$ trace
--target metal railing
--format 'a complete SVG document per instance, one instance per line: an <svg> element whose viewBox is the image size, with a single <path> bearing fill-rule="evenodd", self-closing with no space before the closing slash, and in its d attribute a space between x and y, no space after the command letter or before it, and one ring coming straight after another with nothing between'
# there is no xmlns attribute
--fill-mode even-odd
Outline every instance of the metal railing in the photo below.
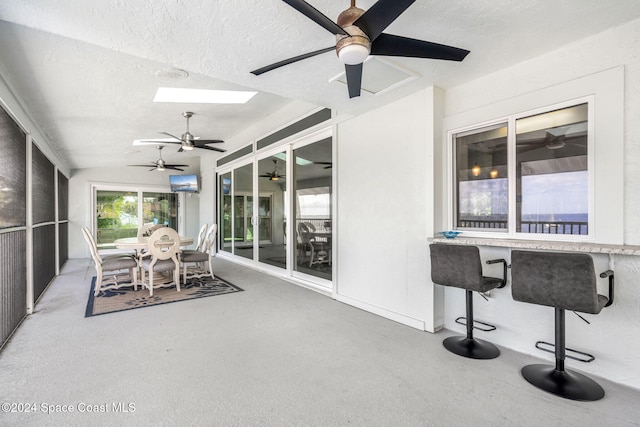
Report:
<svg viewBox="0 0 640 427"><path fill-rule="evenodd" d="M584 235L588 234L588 222L576 222L554 221L521 221L521 232L526 233L549 234L559 234L580 235Z"/></svg>
<svg viewBox="0 0 640 427"><path fill-rule="evenodd" d="M588 234L588 222L576 221L521 221L519 232L525 233L544 234L584 235ZM458 228L489 229L507 229L507 220L491 220L469 219L458 220Z"/></svg>

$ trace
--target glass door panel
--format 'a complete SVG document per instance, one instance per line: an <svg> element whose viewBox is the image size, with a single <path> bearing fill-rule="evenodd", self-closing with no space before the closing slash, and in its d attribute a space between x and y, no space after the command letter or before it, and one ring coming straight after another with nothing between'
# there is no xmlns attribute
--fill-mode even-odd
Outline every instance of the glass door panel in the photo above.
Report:
<svg viewBox="0 0 640 427"><path fill-rule="evenodd" d="M285 172L287 168L286 153L282 152L258 161L258 191L259 195L258 206L258 215L259 261L271 265L285 269L287 267L286 246L286 177Z"/></svg>
<svg viewBox="0 0 640 427"><path fill-rule="evenodd" d="M234 221L234 254L249 259L253 259L253 244L254 238L253 215L253 163L240 167L234 170L233 191L234 189L234 207L233 211Z"/></svg>
<svg viewBox="0 0 640 427"><path fill-rule="evenodd" d="M136 237L138 226L138 192L96 190L96 220L97 230L96 241L99 248L104 249L110 249L115 248L113 243L116 239L128 237Z"/></svg>
<svg viewBox="0 0 640 427"><path fill-rule="evenodd" d="M220 175L219 181L219 194L221 195L220 208L220 218L221 228L219 232L220 238L220 247L222 251L232 252L232 221L231 190L231 172Z"/></svg>
<svg viewBox="0 0 640 427"><path fill-rule="evenodd" d="M101 249L115 249L114 241L119 238L136 237L138 228L144 224L164 224L178 231L178 195L174 193L156 192L142 192L138 190L96 190L96 242ZM138 217L140 210L143 218Z"/></svg>
<svg viewBox="0 0 640 427"><path fill-rule="evenodd" d="M294 200L293 213L295 220L296 245L294 270L328 280L332 280L332 209L331 205L332 195L332 138L326 138L320 141L293 150L294 166Z"/></svg>
<svg viewBox="0 0 640 427"><path fill-rule="evenodd" d="M177 202L178 195L174 193L166 193L144 192L142 205L143 209L143 224L162 224L174 229L174 230L178 230Z"/></svg>

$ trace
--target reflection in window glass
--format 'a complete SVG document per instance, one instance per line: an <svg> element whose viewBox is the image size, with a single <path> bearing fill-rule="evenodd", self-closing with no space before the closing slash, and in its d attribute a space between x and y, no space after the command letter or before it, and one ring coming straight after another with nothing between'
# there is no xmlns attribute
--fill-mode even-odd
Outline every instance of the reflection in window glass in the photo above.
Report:
<svg viewBox="0 0 640 427"><path fill-rule="evenodd" d="M231 202L231 172L220 175L219 181L220 187L219 191L221 196L220 211L220 217L221 225L219 233L221 240L220 245L221 250L228 252L231 252L232 242L232 216L231 209L232 211Z"/></svg>
<svg viewBox="0 0 640 427"><path fill-rule="evenodd" d="M233 230L234 254L249 259L253 259L254 255L253 243L254 239L253 210L253 165L249 164L234 169L233 188L234 199L233 214Z"/></svg>
<svg viewBox="0 0 640 427"><path fill-rule="evenodd" d="M508 225L507 137L507 127L505 123L455 135L456 163L457 210L456 223L458 229L482 229L486 231L507 231Z"/></svg>
<svg viewBox="0 0 640 427"><path fill-rule="evenodd" d="M296 245L294 270L328 280L332 280L332 248L333 244L331 206L332 180L332 141L330 137L320 141L295 149L293 153L294 167L294 192L295 196L294 217L294 231L296 235Z"/></svg>
<svg viewBox="0 0 640 427"><path fill-rule="evenodd" d="M143 224L163 224L176 230L178 229L177 206L177 194L172 193L143 192Z"/></svg>
<svg viewBox="0 0 640 427"><path fill-rule="evenodd" d="M98 190L96 193L96 238L98 247L106 249L115 248L114 241L120 238L136 237L139 225L138 216L138 193L130 191L114 191Z"/></svg>
<svg viewBox="0 0 640 427"><path fill-rule="evenodd" d="M588 207L589 201L587 139L588 104L574 106L516 120L516 162L518 175L516 201L516 231L526 233L574 234L583 235L588 234Z"/></svg>
<svg viewBox="0 0 640 427"><path fill-rule="evenodd" d="M258 187L259 192L258 209L258 219L259 223L258 230L260 242L259 249L259 260L264 263L283 268L287 267L286 246L286 187L287 183L286 179L287 159L285 151L258 161Z"/></svg>

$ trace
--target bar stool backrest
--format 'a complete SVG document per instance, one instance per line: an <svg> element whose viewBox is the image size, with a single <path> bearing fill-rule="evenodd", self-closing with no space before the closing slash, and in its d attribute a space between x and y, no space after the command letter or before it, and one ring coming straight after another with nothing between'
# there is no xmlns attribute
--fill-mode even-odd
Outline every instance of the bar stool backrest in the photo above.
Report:
<svg viewBox="0 0 640 427"><path fill-rule="evenodd" d="M468 290L482 292L486 290L483 286L482 266L478 247L452 244L430 244L431 264L431 277L433 282L440 285L456 287Z"/></svg>
<svg viewBox="0 0 640 427"><path fill-rule="evenodd" d="M571 253L539 252L514 250L511 255L512 273L512 295L514 300L524 302L586 313L595 314L599 313L609 299L602 295L598 295L596 277L592 258L589 254Z"/></svg>

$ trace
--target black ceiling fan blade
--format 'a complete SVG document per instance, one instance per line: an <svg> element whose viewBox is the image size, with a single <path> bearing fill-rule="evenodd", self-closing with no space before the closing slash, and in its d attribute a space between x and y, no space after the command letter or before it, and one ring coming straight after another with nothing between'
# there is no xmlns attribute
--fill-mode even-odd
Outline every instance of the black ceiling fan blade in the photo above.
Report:
<svg viewBox="0 0 640 427"><path fill-rule="evenodd" d="M176 136L166 132L160 132L158 133L163 134L176 139L178 141L182 141L182 139Z"/></svg>
<svg viewBox="0 0 640 427"><path fill-rule="evenodd" d="M169 165L165 165L165 169L175 170L179 171L183 171L185 170L177 167L174 167ZM180 166L182 166L181 164Z"/></svg>
<svg viewBox="0 0 640 427"><path fill-rule="evenodd" d="M333 34L349 35L346 31L336 24L336 23L306 2L302 0L282 0L289 5Z"/></svg>
<svg viewBox="0 0 640 427"><path fill-rule="evenodd" d="M198 146L207 144L216 143L224 143L224 141L222 140L216 140L208 139L210 140L204 139L197 139L193 141L194 146Z"/></svg>
<svg viewBox="0 0 640 427"><path fill-rule="evenodd" d="M410 57L458 61L462 61L470 52L468 50L426 41L388 34L382 34L372 43L371 50L371 55Z"/></svg>
<svg viewBox="0 0 640 427"><path fill-rule="evenodd" d="M226 150L215 147L211 147L204 145L200 146L196 145L194 145L194 148L211 150L212 151L216 151L222 153L226 152Z"/></svg>
<svg viewBox="0 0 640 427"><path fill-rule="evenodd" d="M187 167L190 165L180 164L166 164L164 165L166 168L183 167Z"/></svg>
<svg viewBox="0 0 640 427"><path fill-rule="evenodd" d="M361 90L361 83L362 77L363 63L355 65L351 65L345 64L345 69L347 81L349 96L351 98L360 96Z"/></svg>
<svg viewBox="0 0 640 427"><path fill-rule="evenodd" d="M368 35L371 41L377 39L380 34L412 4L416 1L414 0L379 0L353 23Z"/></svg>
<svg viewBox="0 0 640 427"><path fill-rule="evenodd" d="M316 56L329 51L335 50L335 45L330 47L326 48L304 54L284 60L266 66L255 70L250 72L257 76L289 64L315 56Z"/></svg>
<svg viewBox="0 0 640 427"><path fill-rule="evenodd" d="M152 165L156 165L156 163L155 162L151 162L151 165L148 164L144 165L128 165L126 166L135 167L150 167Z"/></svg>

